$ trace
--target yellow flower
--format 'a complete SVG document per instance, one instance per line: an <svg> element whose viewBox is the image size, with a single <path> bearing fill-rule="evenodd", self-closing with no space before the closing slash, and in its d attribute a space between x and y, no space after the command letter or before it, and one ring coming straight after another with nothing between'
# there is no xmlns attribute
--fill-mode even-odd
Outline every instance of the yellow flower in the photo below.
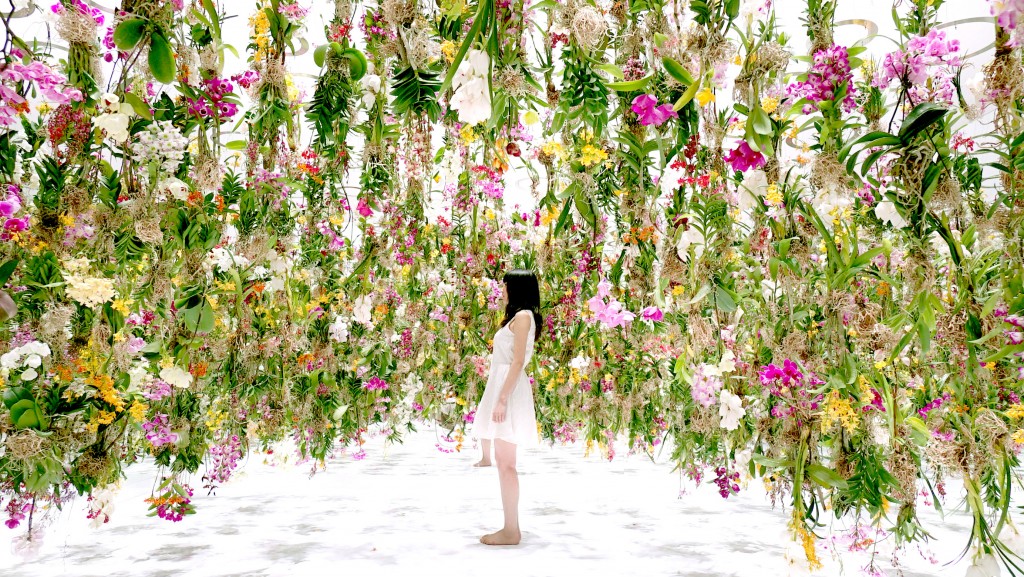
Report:
<svg viewBox="0 0 1024 577"><path fill-rule="evenodd" d="M543 144L541 148L543 153L549 156L556 157L561 160L565 160L567 154L562 145L556 141L550 141Z"/></svg>
<svg viewBox="0 0 1024 577"><path fill-rule="evenodd" d="M539 114L535 110L530 110L525 112L523 116L523 123L528 126L538 123L540 120Z"/></svg>
<svg viewBox="0 0 1024 577"><path fill-rule="evenodd" d="M1024 418L1024 404L1019 404L1019 403L1011 406L1006 412L1007 416L1012 419L1019 419Z"/></svg>
<svg viewBox="0 0 1024 577"><path fill-rule="evenodd" d="M134 421L139 422L143 421L145 417L145 414L148 408L147 404L136 400L133 403L128 410L131 417Z"/></svg>
<svg viewBox="0 0 1024 577"><path fill-rule="evenodd" d="M112 303L112 308L117 311L124 315L128 315L130 311L129 307L135 302L130 299L116 298Z"/></svg>
<svg viewBox="0 0 1024 577"><path fill-rule="evenodd" d="M115 418L115 413L100 410L96 418L96 423L102 425L108 425L112 423Z"/></svg>
<svg viewBox="0 0 1024 577"><path fill-rule="evenodd" d="M1019 429L1014 432L1011 438L1015 444L1020 445L1024 444L1024 429Z"/></svg>
<svg viewBox="0 0 1024 577"><path fill-rule="evenodd" d="M446 40L445 42L441 44L440 49L445 59L449 64L453 62L456 52L457 48L454 42L450 40Z"/></svg>
<svg viewBox="0 0 1024 577"><path fill-rule="evenodd" d="M762 108L766 113L771 114L775 112L778 107L780 103L779 99L775 97L766 97L762 99L761 104Z"/></svg>
<svg viewBox="0 0 1024 577"><path fill-rule="evenodd" d="M783 196L776 183L773 183L768 186L765 199L768 204L774 206L781 206L783 203Z"/></svg>
<svg viewBox="0 0 1024 577"><path fill-rule="evenodd" d="M676 285L672 290L672 295L675 296L680 296L684 294L685 290L683 286L681 285Z"/></svg>
<svg viewBox="0 0 1024 577"><path fill-rule="evenodd" d="M465 125L460 131L460 137L465 145L468 145L477 140L477 135L473 128L473 125Z"/></svg>
<svg viewBox="0 0 1024 577"><path fill-rule="evenodd" d="M604 161L608 156L604 150L589 144L587 144L582 148L579 160L582 165L588 167Z"/></svg>
<svg viewBox="0 0 1024 577"><path fill-rule="evenodd" d="M703 87L696 95L696 99L698 103L701 107L705 106L710 103L715 101L715 94L707 87Z"/></svg>
<svg viewBox="0 0 1024 577"><path fill-rule="evenodd" d="M489 208L486 210L484 215L487 220L494 220L495 218L495 214L493 210Z"/></svg>

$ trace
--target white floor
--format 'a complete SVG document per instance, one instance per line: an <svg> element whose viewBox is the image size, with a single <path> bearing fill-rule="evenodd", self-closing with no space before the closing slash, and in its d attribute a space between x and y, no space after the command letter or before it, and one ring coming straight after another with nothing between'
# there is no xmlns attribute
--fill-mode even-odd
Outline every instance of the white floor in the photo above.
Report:
<svg viewBox="0 0 1024 577"><path fill-rule="evenodd" d="M155 468L149 465L132 467L119 495L113 520L98 530L88 528L84 498L66 508L48 529L37 557L29 561L11 554L13 537L23 531L0 528L0 574L6 577L83 576L264 576L347 575L628 576L780 576L791 572L784 557L786 512L772 509L758 480L740 495L723 501L713 486L685 483L686 494L680 495L680 479L669 464L655 464L642 457L619 454L611 464L595 454L584 460L581 448L543 447L520 457L523 543L514 548L489 548L476 542L480 534L497 528L502 518L495 469L471 469L476 451L445 454L435 449L435 432L423 431L386 450L380 440L370 441L364 461L341 458L310 479L307 466L264 464L265 455L252 455L241 473L212 497L196 489L198 513L177 524L145 516ZM934 510L921 506L923 518L936 540L927 545L937 558L933 564L912 548L899 558L905 577L966 574L966 562L945 566L963 549L970 526L962 512L940 520ZM838 561L819 549L826 566L818 575L840 575L840 560L846 575L859 575L867 554L845 552ZM878 545L880 567L893 576L890 543Z"/></svg>

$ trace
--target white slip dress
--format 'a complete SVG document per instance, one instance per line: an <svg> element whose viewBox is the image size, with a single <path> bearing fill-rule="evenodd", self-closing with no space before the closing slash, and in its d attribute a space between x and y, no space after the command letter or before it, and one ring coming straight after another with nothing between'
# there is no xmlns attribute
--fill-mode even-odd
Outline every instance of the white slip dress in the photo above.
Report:
<svg viewBox="0 0 1024 577"><path fill-rule="evenodd" d="M514 335L509 327L510 322L496 332L493 341L493 352L490 372L483 396L476 410L471 436L478 439L498 439L521 446L535 446L539 443L532 387L524 368L509 398L505 421L496 424L492 418L494 407L498 400L513 358ZM531 311L519 311L529 315L530 325L527 343L524 367L528 364L532 356L535 342L535 320Z"/></svg>

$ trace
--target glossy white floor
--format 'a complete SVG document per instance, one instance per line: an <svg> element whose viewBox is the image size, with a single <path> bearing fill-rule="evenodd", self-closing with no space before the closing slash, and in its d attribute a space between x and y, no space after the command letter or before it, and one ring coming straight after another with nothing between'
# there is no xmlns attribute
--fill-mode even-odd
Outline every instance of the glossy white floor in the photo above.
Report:
<svg viewBox="0 0 1024 577"><path fill-rule="evenodd" d="M478 544L479 535L499 527L501 515L495 469L471 469L476 451L446 454L435 449L435 432L425 430L386 450L381 440L371 441L364 461L343 457L310 479L307 466L264 464L265 455L252 455L240 474L213 497L196 490L198 514L175 524L144 516L155 469L151 465L133 467L123 484L112 521L98 530L87 527L84 498L64 510L48 529L36 559L26 560L9 553L14 532L0 526L0 574L7 577L80 576L164 576L449 575L462 574L532 576L555 575L662 576L776 576L791 573L785 557L786 512L771 507L758 480L740 495L723 501L713 486L684 483L687 493L679 496L680 480L668 464L655 464L642 457L619 455L610 463L594 455L584 460L581 448L541 447L520 456L524 539L519 547L494 549ZM922 516L935 538L926 548L934 553L935 564L913 549L899 557L905 576L965 575L967 562L945 566L963 547L971 524L963 513L950 514L942 521L934 510L922 506ZM826 565L818 575L859 575L867 554L844 551L837 559L818 548ZM892 576L891 544L879 543L879 567ZM952 509L957 498L951 495L946 504Z"/></svg>

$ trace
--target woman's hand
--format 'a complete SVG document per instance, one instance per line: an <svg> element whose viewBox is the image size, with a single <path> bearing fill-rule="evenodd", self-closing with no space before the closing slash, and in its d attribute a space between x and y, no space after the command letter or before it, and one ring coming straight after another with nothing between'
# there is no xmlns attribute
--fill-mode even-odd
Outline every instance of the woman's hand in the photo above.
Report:
<svg viewBox="0 0 1024 577"><path fill-rule="evenodd" d="M500 423L504 422L506 417L507 411L507 400L500 398L499 399L496 404L492 413L492 421L495 423Z"/></svg>

